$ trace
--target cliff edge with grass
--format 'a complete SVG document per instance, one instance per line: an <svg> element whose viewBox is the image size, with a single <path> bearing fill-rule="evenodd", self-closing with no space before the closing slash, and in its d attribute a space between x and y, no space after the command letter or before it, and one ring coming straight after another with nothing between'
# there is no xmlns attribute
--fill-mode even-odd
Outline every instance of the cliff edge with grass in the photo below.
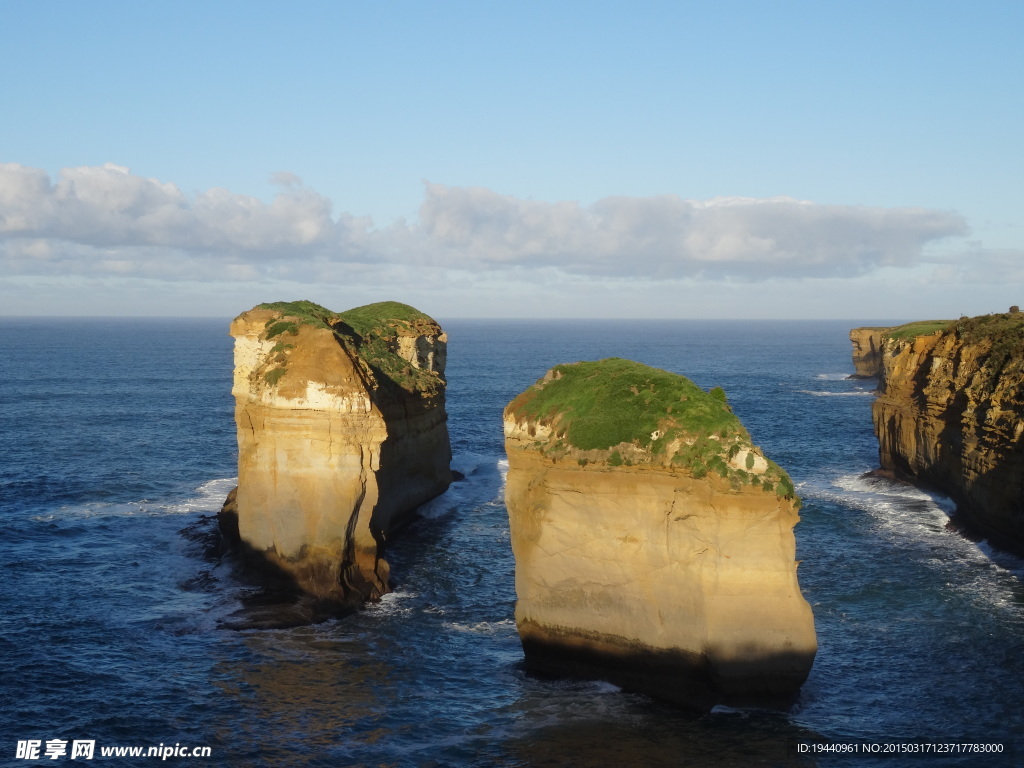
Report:
<svg viewBox="0 0 1024 768"><path fill-rule="evenodd" d="M307 301L264 303L236 317L229 329L235 340L233 389L239 456L239 480L221 515L221 528L241 544L248 562L317 597L352 605L387 592L389 568L382 551L387 538L419 505L445 491L451 481L444 375L447 339L437 322L409 306L386 301L338 313Z"/></svg>
<svg viewBox="0 0 1024 768"><path fill-rule="evenodd" d="M915 323L888 329L882 340L882 367L878 397L871 409L882 468L898 477L941 492L956 501L958 521L995 542L1018 550L1024 546L1024 316L1013 311L958 320Z"/></svg>
<svg viewBox="0 0 1024 768"><path fill-rule="evenodd" d="M789 704L806 678L817 650L812 611L799 590L793 530L800 506L788 474L764 456L730 408L720 387L706 393L684 377L618 358L557 366L505 407L504 430L509 466L505 493L516 565L516 620L529 668L542 673L602 679L704 712L717 704Z"/></svg>

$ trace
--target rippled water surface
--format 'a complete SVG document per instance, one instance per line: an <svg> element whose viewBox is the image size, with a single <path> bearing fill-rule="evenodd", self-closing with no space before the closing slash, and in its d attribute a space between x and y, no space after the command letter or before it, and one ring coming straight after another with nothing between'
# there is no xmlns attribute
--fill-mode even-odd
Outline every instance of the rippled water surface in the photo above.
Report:
<svg viewBox="0 0 1024 768"><path fill-rule="evenodd" d="M999 741L1011 748L1024 731L1024 563L947 530L949 505L916 489L861 475L877 466L877 449L870 427L871 383L850 381L848 328L859 323L449 321L448 400L455 467L467 477L430 505L388 552L397 588L381 602L345 619L287 629L235 631L224 626L255 591L209 551L212 518L235 476L231 346L224 320L0 320L0 427L5 453L0 478L2 594L0 644L5 673L0 680L0 756L14 764L18 740L89 739L100 745L210 745L213 759L167 762L244 766L620 766L899 765L900 759L800 756L796 744L817 739ZM607 684L540 680L524 674L514 622L513 563L503 500L502 407L554 363L622 356L685 374L704 387L721 385L757 443L791 474L805 503L797 535L801 585L815 612L820 651L798 706L791 713L725 710L695 718ZM911 760L914 765L1013 765L1003 757L930 756Z"/></svg>

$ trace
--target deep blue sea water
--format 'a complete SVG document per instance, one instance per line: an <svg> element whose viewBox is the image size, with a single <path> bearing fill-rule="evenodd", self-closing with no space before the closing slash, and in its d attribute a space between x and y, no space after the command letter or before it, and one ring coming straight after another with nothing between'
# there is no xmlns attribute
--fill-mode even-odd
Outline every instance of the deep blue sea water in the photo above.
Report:
<svg viewBox="0 0 1024 768"><path fill-rule="evenodd" d="M633 322L449 321L448 407L455 466L468 478L434 501L388 552L397 589L380 602L344 619L289 629L235 631L221 624L253 590L224 562L205 553L213 518L235 475L231 342L225 320L0 319L0 525L0 660L0 763L15 765L18 740L95 740L99 763L145 764L153 758L100 758L100 745L209 745L213 757L166 762L232 766L504 766L1015 765L1024 760L1024 562L947 531L949 504L913 488L861 476L878 465L870 418L871 383L852 381L848 329L868 322L638 321ZM804 503L797 535L801 589L814 608L820 651L799 703L791 712L720 710L698 718L606 684L540 680L525 675L513 618L513 563L503 500L502 407L555 363L620 355L687 375L703 387L721 385L757 443L792 475ZM907 738L1005 743L1018 757L932 756L915 758L799 756L795 744L819 738L877 743Z"/></svg>

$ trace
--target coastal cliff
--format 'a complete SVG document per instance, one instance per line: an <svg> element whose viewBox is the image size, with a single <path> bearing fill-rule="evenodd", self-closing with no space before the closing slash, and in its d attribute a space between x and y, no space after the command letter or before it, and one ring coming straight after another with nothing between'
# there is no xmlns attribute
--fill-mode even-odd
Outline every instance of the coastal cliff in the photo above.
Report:
<svg viewBox="0 0 1024 768"><path fill-rule="evenodd" d="M356 605L387 592L389 567L381 552L388 536L417 506L445 491L451 481L449 440L446 422L444 373L447 337L435 321L407 305L383 301L337 314L310 302L279 302L260 305L236 317L229 329L235 340L233 389L239 455L238 484L221 515L221 529L240 542L248 562L287 579L301 590L327 600Z"/></svg>
<svg viewBox="0 0 1024 768"><path fill-rule="evenodd" d="M602 679L704 712L717 704L789 704L805 680L817 649L813 615L798 586L794 531L799 503L786 473L762 455L729 407L720 388L705 393L687 378L624 360L608 360L557 366L505 407L504 429L509 465L505 493L516 565L516 620L529 668L542 673Z"/></svg>
<svg viewBox="0 0 1024 768"><path fill-rule="evenodd" d="M950 496L957 503L957 519L1001 544L1024 549L1024 362L1024 315L1015 312L927 324L917 323L890 329L883 340L880 392L872 411L882 470Z"/></svg>
<svg viewBox="0 0 1024 768"><path fill-rule="evenodd" d="M881 348L884 335L888 327L862 327L852 329L849 336L853 347L853 360L855 371L849 378L854 379L864 379L880 377L881 371Z"/></svg>

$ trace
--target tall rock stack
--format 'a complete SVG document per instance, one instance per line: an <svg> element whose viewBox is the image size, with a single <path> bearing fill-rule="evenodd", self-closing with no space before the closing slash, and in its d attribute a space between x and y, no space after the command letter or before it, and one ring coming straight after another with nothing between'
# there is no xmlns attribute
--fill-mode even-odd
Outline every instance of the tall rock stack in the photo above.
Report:
<svg viewBox="0 0 1024 768"><path fill-rule="evenodd" d="M235 341L234 393L239 454L239 483L222 512L222 528L237 536L249 561L284 577L309 594L345 603L359 603L387 592L389 568L381 553L386 538L417 506L445 491L452 480L445 400L446 335L431 318L406 305L386 301L337 314L310 302L277 302L258 306L234 319L229 330Z"/></svg>
<svg viewBox="0 0 1024 768"><path fill-rule="evenodd" d="M506 495L516 566L516 620L529 668L542 673L602 679L698 710L721 704L787 705L795 698L810 669L817 649L813 615L798 586L793 529L799 504L787 474L763 456L729 407L720 388L706 393L684 377L624 360L614 359L557 366L505 407L504 428L509 464Z"/></svg>

